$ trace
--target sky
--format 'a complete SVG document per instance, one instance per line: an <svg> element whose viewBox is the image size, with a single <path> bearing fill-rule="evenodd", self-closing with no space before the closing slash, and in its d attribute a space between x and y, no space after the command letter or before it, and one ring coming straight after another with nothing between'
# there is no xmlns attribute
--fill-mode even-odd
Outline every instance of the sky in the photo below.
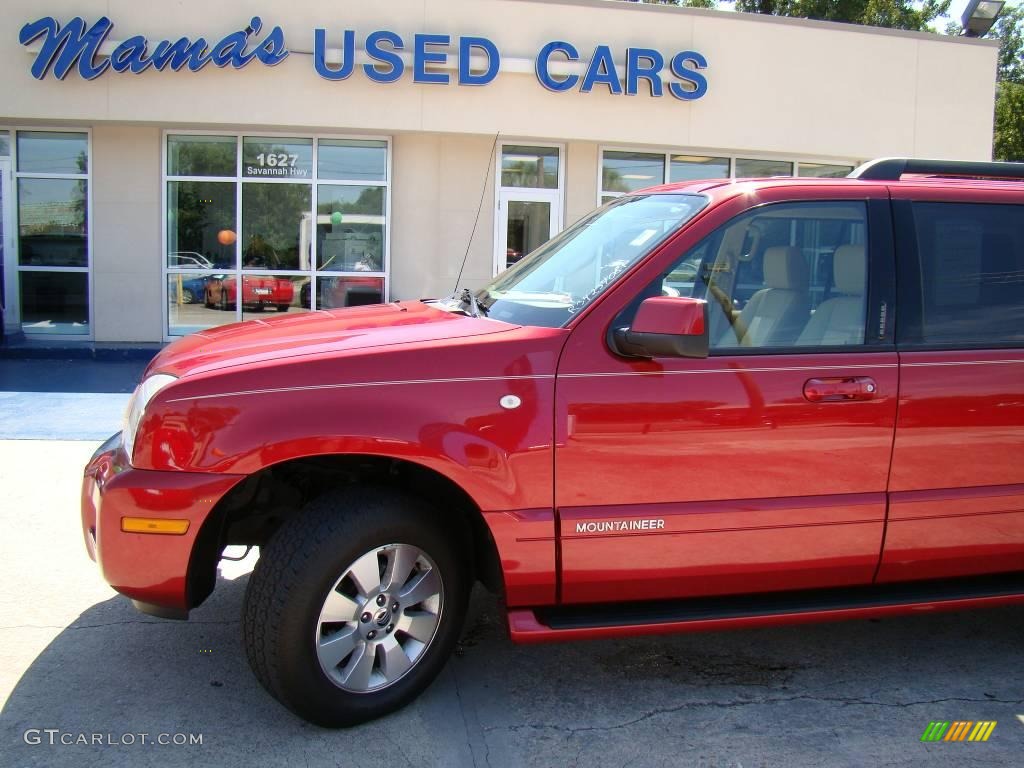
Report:
<svg viewBox="0 0 1024 768"><path fill-rule="evenodd" d="M959 21L968 2L968 0L953 0L951 4L948 16L951 20ZM940 29L942 28L936 24L936 28Z"/></svg>

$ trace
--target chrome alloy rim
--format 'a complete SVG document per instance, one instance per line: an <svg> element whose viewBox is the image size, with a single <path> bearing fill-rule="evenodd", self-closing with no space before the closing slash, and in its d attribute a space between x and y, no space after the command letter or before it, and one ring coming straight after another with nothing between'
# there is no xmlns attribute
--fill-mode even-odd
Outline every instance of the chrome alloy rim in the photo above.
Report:
<svg viewBox="0 0 1024 768"><path fill-rule="evenodd" d="M436 564L421 550L408 544L388 544L366 553L349 566L327 594L319 616L316 632L316 650L321 669L335 685L349 692L364 693L383 689L397 682L416 664L433 641L441 618L444 601L443 585Z"/></svg>

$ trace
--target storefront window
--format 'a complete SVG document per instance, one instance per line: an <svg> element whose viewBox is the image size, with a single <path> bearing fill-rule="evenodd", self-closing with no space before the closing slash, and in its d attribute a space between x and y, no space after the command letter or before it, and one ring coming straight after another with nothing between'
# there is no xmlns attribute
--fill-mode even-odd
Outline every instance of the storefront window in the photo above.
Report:
<svg viewBox="0 0 1024 768"><path fill-rule="evenodd" d="M634 152L606 151L603 156L602 171L602 188L603 192L626 193L664 183L666 155L662 154L654 154Z"/></svg>
<svg viewBox="0 0 1024 768"><path fill-rule="evenodd" d="M167 155L168 163L167 172L169 176L236 176L237 140L234 136L172 135L168 137L168 148Z"/></svg>
<svg viewBox="0 0 1024 768"><path fill-rule="evenodd" d="M0 157L8 157L10 153L10 141L8 132L4 131L0 131Z"/></svg>
<svg viewBox="0 0 1024 768"><path fill-rule="evenodd" d="M88 210L89 178L88 135L81 132L18 131L16 135L17 155L16 181L17 207L17 238L19 289L22 328L28 334L50 334L87 336L89 332L89 251Z"/></svg>
<svg viewBox="0 0 1024 768"><path fill-rule="evenodd" d="M624 194L664 183L737 178L784 176L793 176L795 167L800 177L845 177L853 170L854 165L782 160L699 155L670 152L639 152L619 150L603 150L601 154L602 185L599 197L601 204L605 204Z"/></svg>
<svg viewBox="0 0 1024 768"><path fill-rule="evenodd" d="M383 269L384 222L384 187L320 185L318 189L317 233L318 269L336 272L379 272Z"/></svg>
<svg viewBox="0 0 1024 768"><path fill-rule="evenodd" d="M168 134L166 187L168 336L175 336L268 311L283 313L382 301L386 299L387 257L388 141L307 138L303 137L227 136ZM333 276L347 273L360 276L351 279ZM317 278L318 272L329 272L332 277Z"/></svg>
<svg viewBox="0 0 1024 768"><path fill-rule="evenodd" d="M792 162L776 160L736 158L736 178L752 178L794 175L794 166Z"/></svg>
<svg viewBox="0 0 1024 768"><path fill-rule="evenodd" d="M243 268L248 270L271 269L300 270L310 268L308 226L311 216L311 185L296 184L248 183L242 185L242 232L241 251Z"/></svg>
<svg viewBox="0 0 1024 768"><path fill-rule="evenodd" d="M358 181L387 181L387 142L377 141L319 139L318 144L318 178L323 179Z"/></svg>
<svg viewBox="0 0 1024 768"><path fill-rule="evenodd" d="M243 141L242 175L247 178L277 178L312 179L312 139L267 139L246 137Z"/></svg>
<svg viewBox="0 0 1024 768"><path fill-rule="evenodd" d="M547 147L516 145L503 145L502 150L501 187L558 189L558 177L559 149L555 147Z"/></svg>
<svg viewBox="0 0 1024 768"><path fill-rule="evenodd" d="M24 173L69 174L88 174L88 144L86 135L81 133L41 132L18 132L18 172Z"/></svg>
<svg viewBox="0 0 1024 768"><path fill-rule="evenodd" d="M853 170L853 165L841 165L799 162L798 176L803 177L840 178L848 176Z"/></svg>
<svg viewBox="0 0 1024 768"><path fill-rule="evenodd" d="M683 155L673 155L670 160L669 182L679 182L710 179L722 179L729 178L730 168L730 160L726 157L714 157Z"/></svg>
<svg viewBox="0 0 1024 768"><path fill-rule="evenodd" d="M230 182L186 181L169 181L167 185L168 224L167 263L168 268L234 268L235 258L236 186Z"/></svg>

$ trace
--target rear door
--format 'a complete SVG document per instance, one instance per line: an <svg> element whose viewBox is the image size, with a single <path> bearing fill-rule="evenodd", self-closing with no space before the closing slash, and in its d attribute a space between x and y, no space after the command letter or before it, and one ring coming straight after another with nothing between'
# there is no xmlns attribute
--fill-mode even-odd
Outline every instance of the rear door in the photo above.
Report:
<svg viewBox="0 0 1024 768"><path fill-rule="evenodd" d="M1009 188L985 189L963 183L960 189L923 184L893 188L900 274L898 338L901 363L900 406L893 457L889 521L878 581L938 578L1024 570L1024 195Z"/></svg>
<svg viewBox="0 0 1024 768"><path fill-rule="evenodd" d="M559 515L563 601L568 603L643 600L871 583L878 564L885 518L887 483L897 404L897 360L887 316L893 299L891 223L886 189L866 185L836 188L825 201L800 200L800 188L774 189L737 199L710 212L574 326L559 364L556 398L556 503ZM612 353L607 342L608 328L627 325L643 297L662 294L706 297L711 311L711 356L707 359L627 359Z"/></svg>

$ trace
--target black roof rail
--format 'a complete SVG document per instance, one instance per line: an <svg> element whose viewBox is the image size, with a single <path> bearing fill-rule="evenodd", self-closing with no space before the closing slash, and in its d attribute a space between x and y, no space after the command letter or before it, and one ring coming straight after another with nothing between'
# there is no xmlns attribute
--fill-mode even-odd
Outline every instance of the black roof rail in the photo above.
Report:
<svg viewBox="0 0 1024 768"><path fill-rule="evenodd" d="M853 170L848 177L874 181L897 181L905 174L917 174L975 178L989 178L1024 179L1024 163L1000 162L935 160L908 158L882 158L867 162Z"/></svg>

